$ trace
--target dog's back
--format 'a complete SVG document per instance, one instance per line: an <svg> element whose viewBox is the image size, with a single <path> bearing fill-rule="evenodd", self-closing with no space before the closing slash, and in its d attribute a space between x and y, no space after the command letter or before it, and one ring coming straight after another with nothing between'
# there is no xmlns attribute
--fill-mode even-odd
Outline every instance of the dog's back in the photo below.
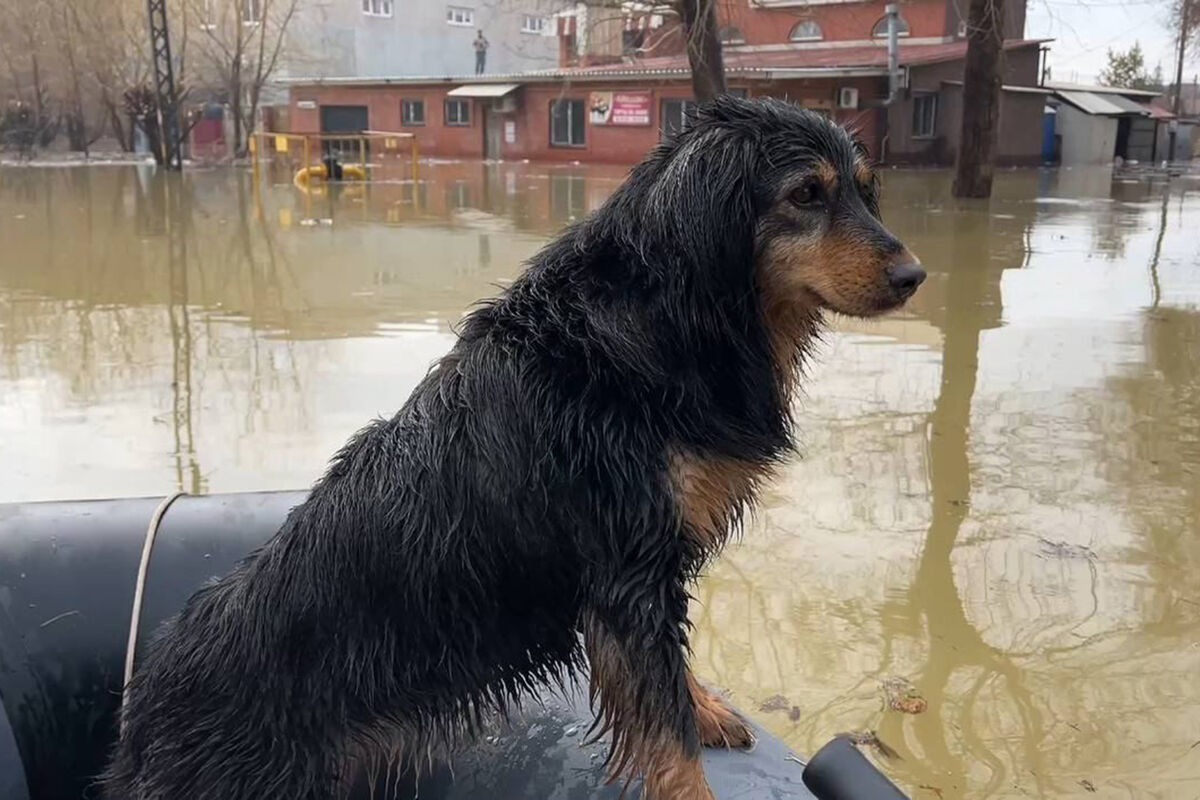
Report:
<svg viewBox="0 0 1200 800"><path fill-rule="evenodd" d="M687 582L737 524L759 481L789 447L789 368L819 321L819 308L804 294L782 323L764 306L763 253L776 253L778 219L764 229L780 177L762 172L802 143L814 159L859 187L862 167L848 136L815 116L778 103L727 100L704 112L691 131L653 152L599 212L546 247L505 294L466 317L457 346L428 374L396 417L374 422L351 440L274 539L231 574L198 593L151 647L129 686L124 729L104 785L113 800L221 800L258 798L323 799L345 782L352 763L380 755L416 760L474 733L483 718L588 660L601 731L612 731L614 774L642 773L654 797L704 800L707 791L697 757L700 744L745 744L750 734L731 711L695 681L686 665ZM869 257L893 258L903 249L879 227ZM845 214L871 215L855 188ZM847 216L844 226L875 224Z"/></svg>

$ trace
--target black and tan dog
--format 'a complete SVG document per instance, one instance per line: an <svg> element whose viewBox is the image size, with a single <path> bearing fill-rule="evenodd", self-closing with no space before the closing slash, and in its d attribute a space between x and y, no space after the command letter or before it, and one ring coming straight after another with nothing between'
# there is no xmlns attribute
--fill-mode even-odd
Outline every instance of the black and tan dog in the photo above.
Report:
<svg viewBox="0 0 1200 800"><path fill-rule="evenodd" d="M653 800L711 799L699 760L701 745L744 746L752 739L742 720L695 679L688 667L688 583L738 527L759 486L791 448L789 402L800 364L826 310L867 317L899 307L925 276L900 242L880 225L876 178L847 132L817 115L780 102L724 99L701 109L686 131L655 149L599 211L546 246L505 294L468 314L454 349L435 366L395 417L374 422L353 438L274 538L229 575L197 593L154 642L129 686L124 731L104 783L113 800L322 800L337 795L355 765L380 757L420 761L473 735L488 715L509 710L523 693L557 683L587 662L600 732L612 733L611 772L616 777L640 776Z"/></svg>

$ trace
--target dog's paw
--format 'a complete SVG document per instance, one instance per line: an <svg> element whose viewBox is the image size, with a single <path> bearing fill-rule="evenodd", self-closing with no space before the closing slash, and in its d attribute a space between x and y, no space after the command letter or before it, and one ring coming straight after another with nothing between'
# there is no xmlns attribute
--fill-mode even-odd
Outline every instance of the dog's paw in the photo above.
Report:
<svg viewBox="0 0 1200 800"><path fill-rule="evenodd" d="M696 717L701 743L705 746L732 749L748 749L755 743L754 735L746 723L719 695L703 690L702 696L696 698Z"/></svg>

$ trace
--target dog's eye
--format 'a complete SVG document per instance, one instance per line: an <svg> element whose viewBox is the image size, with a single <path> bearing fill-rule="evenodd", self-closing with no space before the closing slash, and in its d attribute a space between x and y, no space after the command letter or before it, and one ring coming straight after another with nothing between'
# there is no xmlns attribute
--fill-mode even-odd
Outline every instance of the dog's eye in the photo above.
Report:
<svg viewBox="0 0 1200 800"><path fill-rule="evenodd" d="M793 205L803 208L809 208L822 204L824 195L821 183L815 179L805 181L799 188L792 191L789 196L789 200Z"/></svg>

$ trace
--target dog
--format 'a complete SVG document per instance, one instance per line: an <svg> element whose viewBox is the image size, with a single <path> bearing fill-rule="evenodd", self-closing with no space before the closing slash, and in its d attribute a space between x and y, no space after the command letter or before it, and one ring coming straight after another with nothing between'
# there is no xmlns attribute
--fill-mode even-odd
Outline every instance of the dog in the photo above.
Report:
<svg viewBox="0 0 1200 800"><path fill-rule="evenodd" d="M588 669L596 736L610 735L609 774L613 779L638 779L651 800L712 800L700 762L701 746L747 747L753 735L738 714L697 680L688 666L688 585L742 523L758 489L793 449L789 408L799 371L827 312L870 317L902 306L925 277L917 260L880 222L877 176L850 134L818 114L778 101L723 98L701 107L681 132L654 148L599 210L546 245L505 292L466 315L454 348L431 369L396 416L375 421L352 438L273 538L228 575L198 591L152 643L128 686L120 739L101 784L111 800L324 800L343 791L351 773L377 758L417 761L468 742L492 716L513 710L521 698Z"/></svg>

